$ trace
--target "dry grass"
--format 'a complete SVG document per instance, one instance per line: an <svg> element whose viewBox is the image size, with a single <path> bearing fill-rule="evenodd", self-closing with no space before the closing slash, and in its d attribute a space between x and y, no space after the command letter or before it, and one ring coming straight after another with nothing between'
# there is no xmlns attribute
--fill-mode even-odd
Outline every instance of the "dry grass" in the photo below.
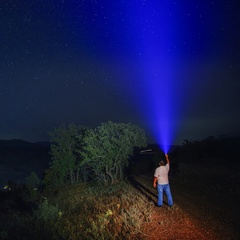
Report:
<svg viewBox="0 0 240 240"><path fill-rule="evenodd" d="M81 192L78 196L75 194L74 198L65 198L65 206L62 224L64 225L63 234L67 239L70 235L72 239L140 239L142 234L141 228L141 224L148 220L150 212L149 210L151 207L146 208L146 206L150 205L146 198L131 186L125 183L122 183L117 185L107 187L109 188L95 187L88 188L83 192ZM67 195L65 191L64 196Z"/></svg>
<svg viewBox="0 0 240 240"><path fill-rule="evenodd" d="M20 212L16 213L14 218L12 212L4 215L6 220L11 213L11 219L7 220L3 226L2 217L0 221L1 223L0 235L2 239L69 239L73 240L86 239L143 239L143 232L141 227L143 223L149 221L152 206L146 198L129 184L125 182L116 185L106 186L88 186L84 184L79 184L63 189L54 195L45 195L40 202L37 209L27 215Z"/></svg>

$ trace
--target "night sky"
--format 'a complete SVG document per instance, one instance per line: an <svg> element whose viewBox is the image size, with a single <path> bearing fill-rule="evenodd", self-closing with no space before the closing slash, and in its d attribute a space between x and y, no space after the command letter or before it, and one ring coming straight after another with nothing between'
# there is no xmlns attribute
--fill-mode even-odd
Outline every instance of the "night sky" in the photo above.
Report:
<svg viewBox="0 0 240 240"><path fill-rule="evenodd" d="M155 111L161 111L168 102L168 119L172 132L171 143L181 144L184 139L200 140L211 135L218 136L224 134L239 133L240 127L240 2L235 0L216 1L156 0L151 1L137 0L27 0L1 0L0 6L0 139L21 139L33 142L49 140L48 132L61 125L72 123L93 127L108 121L137 124L146 131L149 141L155 141L154 128ZM165 99L160 105L158 94ZM158 123L165 117L159 116Z"/></svg>

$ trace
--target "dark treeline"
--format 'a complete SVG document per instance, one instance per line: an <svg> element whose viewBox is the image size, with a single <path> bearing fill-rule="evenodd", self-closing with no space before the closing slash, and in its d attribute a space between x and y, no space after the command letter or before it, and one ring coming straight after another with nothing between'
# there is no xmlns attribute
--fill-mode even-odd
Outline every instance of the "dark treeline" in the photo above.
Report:
<svg viewBox="0 0 240 240"><path fill-rule="evenodd" d="M205 139L198 141L189 140L185 139L182 145L173 146L170 148L169 155L171 162L171 175L177 174L179 167L180 163L202 164L206 163L216 165L214 164L218 164L235 165L240 163L240 136L233 136L227 137L217 138L210 136ZM135 174L140 174L153 173L154 170L158 165L160 159L164 158L164 154L160 148L157 144L149 144L147 148L153 150L150 152L146 152L142 155L138 150L130 162L129 171Z"/></svg>
<svg viewBox="0 0 240 240"><path fill-rule="evenodd" d="M171 174L174 175L178 170L178 166L180 162L197 163L204 162L215 164L229 164L227 165L235 164L240 162L240 136L232 136L230 137L221 137L223 138L208 137L200 141L197 141L185 139L182 145L172 146L169 152L172 168ZM0 140L0 166L5 173L1 172L0 183L2 184L9 180L17 181L16 177L12 175L12 178L6 179L7 176L10 177L6 170L12 170L12 172L22 172L21 178L26 178L33 170L41 177L45 169L47 169L51 160L50 149L50 142L45 142L31 143L21 140ZM152 152L147 152L143 154L140 153L139 149L136 150L134 155L129 162L128 173L133 174L152 173L158 164L160 158L164 158L164 154L157 144L149 144L146 149L152 149Z"/></svg>
<svg viewBox="0 0 240 240"><path fill-rule="evenodd" d="M240 136L233 136L218 138L212 137L214 136L210 136L205 139L201 141L193 141L185 140L183 146L177 150L177 154L181 156L182 161L190 162L201 161L205 162L206 161L214 163L228 163L230 164L235 163L239 163L240 157Z"/></svg>

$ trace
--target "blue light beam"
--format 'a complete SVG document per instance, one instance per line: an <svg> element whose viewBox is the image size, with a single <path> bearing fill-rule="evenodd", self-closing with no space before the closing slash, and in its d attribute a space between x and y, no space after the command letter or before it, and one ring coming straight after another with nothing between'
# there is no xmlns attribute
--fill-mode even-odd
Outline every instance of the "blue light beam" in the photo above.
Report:
<svg viewBox="0 0 240 240"><path fill-rule="evenodd" d="M145 101L145 108L144 115L153 137L157 142L165 153L169 152L170 145L173 143L177 128L177 122L179 110L179 106L178 97L181 90L176 88L177 77L175 71L177 59L177 52L175 42L177 35L177 20L172 9L174 2L168 1L149 1L147 4L145 1L136 5L134 11L135 20L140 22L134 30L138 38L137 40L140 47L139 50L141 58L143 72L142 81L142 99L138 99L141 102Z"/></svg>

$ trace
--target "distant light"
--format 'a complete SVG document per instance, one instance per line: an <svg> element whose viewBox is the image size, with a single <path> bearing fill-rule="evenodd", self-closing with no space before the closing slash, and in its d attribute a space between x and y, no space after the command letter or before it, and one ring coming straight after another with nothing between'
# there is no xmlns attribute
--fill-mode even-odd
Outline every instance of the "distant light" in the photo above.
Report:
<svg viewBox="0 0 240 240"><path fill-rule="evenodd" d="M5 190L11 191L11 188L7 185L5 185L4 187L4 191Z"/></svg>

